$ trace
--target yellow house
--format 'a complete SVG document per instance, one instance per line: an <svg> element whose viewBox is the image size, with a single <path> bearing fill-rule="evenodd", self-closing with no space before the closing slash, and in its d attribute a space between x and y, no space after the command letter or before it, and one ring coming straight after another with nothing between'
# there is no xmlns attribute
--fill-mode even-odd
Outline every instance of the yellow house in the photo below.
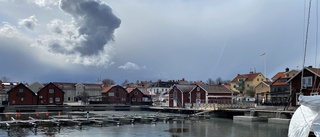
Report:
<svg viewBox="0 0 320 137"><path fill-rule="evenodd" d="M263 103L261 104L268 102L272 101L271 100L270 90L270 86L272 82L264 81L260 82L255 88L255 95L256 101L259 103Z"/></svg>
<svg viewBox="0 0 320 137"><path fill-rule="evenodd" d="M231 88L232 90L237 91L243 94L249 94L253 92L253 97L254 95L255 87L263 81L267 81L267 80L263 74L259 72L260 73L249 72L251 73L245 74L239 74L230 82Z"/></svg>

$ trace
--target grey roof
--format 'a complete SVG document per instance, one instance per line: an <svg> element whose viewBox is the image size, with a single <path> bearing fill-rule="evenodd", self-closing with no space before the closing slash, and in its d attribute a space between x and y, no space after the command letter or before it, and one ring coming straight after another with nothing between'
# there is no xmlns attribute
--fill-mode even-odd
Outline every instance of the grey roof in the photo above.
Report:
<svg viewBox="0 0 320 137"><path fill-rule="evenodd" d="M195 87L197 86L195 85L193 85L189 84L191 85L179 84L174 85L182 92L189 92Z"/></svg>
<svg viewBox="0 0 320 137"><path fill-rule="evenodd" d="M223 85L200 85L198 86L202 88L209 93L231 93L232 91L228 89L228 88Z"/></svg>
<svg viewBox="0 0 320 137"><path fill-rule="evenodd" d="M36 93L41 89L45 86L44 85L39 83L40 82L34 82L27 87L32 90L32 91Z"/></svg>

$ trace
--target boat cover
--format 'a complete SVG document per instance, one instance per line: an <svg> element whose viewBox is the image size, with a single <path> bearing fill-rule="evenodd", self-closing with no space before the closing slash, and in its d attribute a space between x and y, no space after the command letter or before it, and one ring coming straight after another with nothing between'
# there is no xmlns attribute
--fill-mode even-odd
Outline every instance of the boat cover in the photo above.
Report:
<svg viewBox="0 0 320 137"><path fill-rule="evenodd" d="M294 112L294 114L291 119L288 132L288 137L308 137L310 131L313 131L316 136L316 137L320 137L320 96L303 96L299 95L299 101L301 106Z"/></svg>

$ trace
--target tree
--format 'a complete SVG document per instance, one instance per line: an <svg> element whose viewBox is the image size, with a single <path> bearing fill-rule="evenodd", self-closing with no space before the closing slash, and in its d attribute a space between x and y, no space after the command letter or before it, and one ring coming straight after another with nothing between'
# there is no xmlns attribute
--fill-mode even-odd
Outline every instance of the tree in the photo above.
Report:
<svg viewBox="0 0 320 137"><path fill-rule="evenodd" d="M210 78L209 78L206 83L208 85L215 85L215 82Z"/></svg>
<svg viewBox="0 0 320 137"><path fill-rule="evenodd" d="M78 97L82 102L83 104L87 104L88 102L89 95L88 92L84 91L79 94L81 95L78 95Z"/></svg>
<svg viewBox="0 0 320 137"><path fill-rule="evenodd" d="M129 80L126 79L122 84L123 87L127 86L128 83L129 85Z"/></svg>
<svg viewBox="0 0 320 137"><path fill-rule="evenodd" d="M223 79L220 77L218 77L215 82L216 85L220 85L223 84Z"/></svg>
<svg viewBox="0 0 320 137"><path fill-rule="evenodd" d="M255 97L255 92L253 88L254 87L250 87L250 89L245 92L245 94L251 97Z"/></svg>
<svg viewBox="0 0 320 137"><path fill-rule="evenodd" d="M5 76L1 77L2 82L10 82L10 78Z"/></svg>
<svg viewBox="0 0 320 137"><path fill-rule="evenodd" d="M105 87L107 87L111 85L115 85L115 82L111 79L104 79L103 78L102 83L104 86Z"/></svg>

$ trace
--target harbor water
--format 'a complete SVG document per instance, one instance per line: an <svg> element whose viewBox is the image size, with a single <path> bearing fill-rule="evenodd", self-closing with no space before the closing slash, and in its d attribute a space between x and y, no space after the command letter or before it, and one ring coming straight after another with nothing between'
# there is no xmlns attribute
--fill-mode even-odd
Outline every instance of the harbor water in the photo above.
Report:
<svg viewBox="0 0 320 137"><path fill-rule="evenodd" d="M137 123L133 124L113 125L100 126L98 125L82 125L81 127L77 125L69 126L61 126L60 128L55 126L40 126L36 129L32 127L13 127L9 129L0 128L0 137L17 137L15 136L24 137L44 137L42 136L57 137L104 137L282 137L287 136L288 129L288 125L274 124L270 124L266 122L235 122L231 119L217 118L212 118L208 119L205 119L193 121L187 120L183 122L169 122L159 121L155 123ZM143 114L146 115L153 114L153 112L131 112L133 111L125 112L117 112L116 110L115 114L124 114L129 115L135 113ZM108 113L112 114L112 111L102 113Z"/></svg>

